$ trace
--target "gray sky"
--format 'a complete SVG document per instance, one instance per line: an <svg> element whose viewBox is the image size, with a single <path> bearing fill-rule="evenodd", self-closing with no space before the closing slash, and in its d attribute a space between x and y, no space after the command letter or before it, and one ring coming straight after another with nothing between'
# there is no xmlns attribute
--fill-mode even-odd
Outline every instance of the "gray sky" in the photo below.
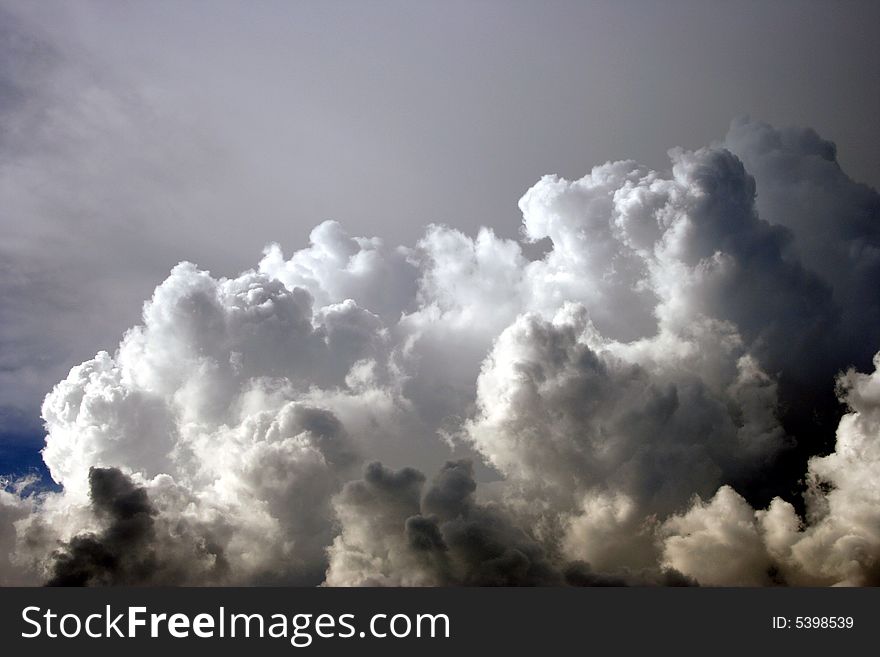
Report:
<svg viewBox="0 0 880 657"><path fill-rule="evenodd" d="M880 8L875 2L699 2L681 2L149 2L38 3L27 10L39 24L96 69L135 91L158 94L158 111L197 121L245 174L237 189L212 188L230 207L228 222L243 221L233 211L251 207L249 249L267 240L300 241L315 222L333 217L357 230L413 240L427 221L442 221L470 229L486 223L512 234L518 221L515 201L540 175L551 172L573 177L608 159L633 158L655 167L664 167L669 146L695 147L722 137L732 116L743 112L772 123L808 125L838 143L842 163L855 179L880 185L877 144L880 140L880 45L871 27L880 23ZM242 252L242 265L253 257Z"/></svg>
<svg viewBox="0 0 880 657"><path fill-rule="evenodd" d="M732 117L744 114L779 125L808 125L838 145L841 164L854 179L880 186L879 4L875 2L642 2L4 2L0 103L3 124L2 292L0 348L4 375L0 407L34 410L47 386L99 348L113 348L122 330L136 320L142 301L173 264L184 257L223 275L254 265L264 244L278 240L288 253L304 245L311 228L323 219L336 219L357 235L378 235L396 243L413 243L428 222L442 222L472 232L482 224L514 237L519 226L518 198L544 173L578 177L605 160L631 158L662 169L670 146L698 147L722 138Z"/></svg>

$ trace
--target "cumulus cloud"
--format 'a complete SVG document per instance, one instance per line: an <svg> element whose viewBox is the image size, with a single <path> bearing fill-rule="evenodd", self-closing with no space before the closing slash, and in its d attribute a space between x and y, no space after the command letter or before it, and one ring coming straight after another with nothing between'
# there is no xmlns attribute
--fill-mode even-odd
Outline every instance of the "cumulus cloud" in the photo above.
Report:
<svg viewBox="0 0 880 657"><path fill-rule="evenodd" d="M375 461L366 468L364 479L348 483L334 503L343 528L330 549L331 558L326 585L392 585L396 586L491 585L558 585L564 581L548 559L543 548L510 520L503 511L491 505L478 505L474 499L475 484L471 464L466 461L451 461L444 465L428 489L423 493L424 475L413 469L391 471Z"/></svg>
<svg viewBox="0 0 880 657"><path fill-rule="evenodd" d="M829 455L811 458L806 478L808 483L806 520L799 518L790 503L775 497L767 509L756 511L730 487L722 487L708 503L697 498L686 514L670 516L661 529L664 562L701 582L712 585L787 583L801 585L880 585L880 521L878 483L880 467L880 353L874 357L875 371L868 375L849 370L838 379L838 389L849 410L840 420L835 451Z"/></svg>
<svg viewBox="0 0 880 657"><path fill-rule="evenodd" d="M772 224L783 226L791 232L797 257L809 270L817 273L831 290L843 316L838 329L845 334L860 338L865 329L876 335L880 326L880 310L874 302L875 283L880 275L880 223L876 220L880 209L880 198L874 189L849 178L837 162L835 144L822 138L811 129L790 128L778 130L764 123L740 119L733 122L723 144L740 159L756 181L756 206L762 218ZM851 360L866 368L874 348L861 338L836 347L831 353L849 352Z"/></svg>
<svg viewBox="0 0 880 657"><path fill-rule="evenodd" d="M282 282L289 288L300 287L309 291L319 306L355 299L388 321L396 321L412 302L416 289L418 271L408 258L410 250L403 247L388 248L380 238L351 237L337 221L324 221L310 233L310 246L296 252L286 261L280 246L274 243L267 248L259 266L260 271Z"/></svg>
<svg viewBox="0 0 880 657"><path fill-rule="evenodd" d="M9 586L33 584L33 578L22 572L17 568L14 559L17 536L16 522L23 520L29 516L34 510L33 500L22 496L22 490L14 486L10 486L10 482L0 478L0 585Z"/></svg>
<svg viewBox="0 0 880 657"><path fill-rule="evenodd" d="M358 447L330 406L364 393L376 413L381 413L360 375L360 387L346 383L385 351L381 320L350 301L328 305L314 312L311 295L302 288L287 289L278 281L252 271L234 279L216 279L188 264L177 266L144 307L144 323L127 333L113 357L105 352L79 366L46 397L43 410L48 435L43 457L54 479L64 487L63 496L47 502L43 520L22 531L27 536L51 534L51 539L68 545L68 562L76 566L99 539L70 537L61 516L91 506L98 521L105 515L96 495L96 474L113 467L138 478L158 515L148 524L166 526L170 536L204 536L197 540L221 554L229 570L189 568L187 578L236 581L265 578L269 581L319 582L323 576L324 550L332 538L331 495L356 473L361 457ZM190 556L195 563L204 560L197 549ZM56 572L54 580L72 581Z"/></svg>
<svg viewBox="0 0 880 657"><path fill-rule="evenodd" d="M376 238L354 237L333 221L315 227L307 246L286 258L278 245L268 246L257 268L226 279L181 262L143 306L142 322L124 334L117 348L74 367L44 400L45 462L63 491L29 496L6 491L0 499L0 565L52 583L294 583L338 585L869 584L878 581L879 374L867 372L878 341L878 194L840 172L832 145L809 131L784 130L740 119L722 144L693 151L672 149L670 172L655 172L630 161L606 163L575 182L546 175L521 197L521 240L503 238L486 228L475 236L434 224L413 247L393 247ZM526 256L529 241L549 245L542 257Z"/></svg>
<svg viewBox="0 0 880 657"><path fill-rule="evenodd" d="M471 461L447 461L426 488L423 473L410 468L393 471L376 462L367 465L363 479L348 483L333 502L342 527L330 550L330 563L325 584L331 586L616 586L656 584L687 586L696 583L671 567L621 569L616 573L595 569L590 563L577 559L571 560L551 542L540 540L541 532L524 524L515 507L493 502L479 503Z"/></svg>
<svg viewBox="0 0 880 657"><path fill-rule="evenodd" d="M54 562L48 586L81 586L86 585L141 584L153 581L156 571L161 567L156 553L154 519L157 512L149 501L145 488L136 486L117 469L102 469L90 468L89 475L91 500L95 515L107 525L100 534L82 534L74 537L53 555Z"/></svg>

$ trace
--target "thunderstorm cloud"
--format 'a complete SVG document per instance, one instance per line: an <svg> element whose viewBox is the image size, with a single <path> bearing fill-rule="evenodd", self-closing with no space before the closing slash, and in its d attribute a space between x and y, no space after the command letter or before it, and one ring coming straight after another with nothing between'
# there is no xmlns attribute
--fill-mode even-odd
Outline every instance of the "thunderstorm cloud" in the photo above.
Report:
<svg viewBox="0 0 880 657"><path fill-rule="evenodd" d="M484 227L475 236L435 223L412 245L353 235L333 220L314 227L308 245L287 256L279 244L269 244L254 267L233 277L216 276L186 261L176 265L143 306L141 321L122 335L117 347L75 366L46 396L41 409L47 439L41 456L60 489L39 491L11 478L0 491L0 582L63 585L162 584L455 585L880 585L880 195L841 170L834 145L809 129L781 129L738 118L723 141L697 150L672 149L669 169L657 172L632 161L607 162L576 181L546 175L522 196L520 238L509 240Z"/></svg>

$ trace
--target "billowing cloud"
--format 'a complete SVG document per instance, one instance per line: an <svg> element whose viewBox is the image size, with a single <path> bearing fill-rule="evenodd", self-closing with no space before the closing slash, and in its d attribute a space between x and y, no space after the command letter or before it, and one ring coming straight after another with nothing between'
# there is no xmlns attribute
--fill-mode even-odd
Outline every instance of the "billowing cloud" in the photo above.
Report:
<svg viewBox="0 0 880 657"><path fill-rule="evenodd" d="M557 585L563 582L562 576L553 567L541 546L513 523L506 513L492 505L478 505L474 499L475 484L470 462L452 460L444 465L428 489L423 494L424 474L411 468L392 472L376 461L368 466L363 479L348 483L334 503L343 529L330 549L331 558L326 581L327 585L391 585L395 586L490 585Z"/></svg>
<svg viewBox="0 0 880 657"><path fill-rule="evenodd" d="M535 513L547 517L546 500L553 500L548 519L567 528L565 541L571 555L601 566L643 566L652 563L650 517L666 515L685 504L694 492L712 493L721 482L749 480L789 444L777 418L775 385L742 350L736 336L716 325L694 326L683 336L664 335L637 346L604 341L589 321L584 306L567 305L550 322L533 315L523 315L499 337L484 366L478 385L479 413L468 429L479 451L515 485L521 487L522 505L535 503Z"/></svg>
<svg viewBox="0 0 880 657"><path fill-rule="evenodd" d="M385 348L380 319L350 301L329 305L314 313L310 294L301 288L287 289L279 282L252 271L232 280L218 280L188 264L178 265L144 308L144 324L127 333L114 357L104 352L74 369L45 400L43 412L49 434L43 457L71 507L92 506L99 520L102 515L95 493L95 468L116 468L138 477L158 514L154 524L172 523L169 533L208 535L230 567L221 579L261 578L319 583L323 575L324 549L332 538L331 494L356 473L361 458L358 447L331 409L332 395L322 404L322 389L342 398L354 398L362 388L347 386L346 376L370 368ZM69 544L74 565L86 539L71 538L62 532L53 538ZM374 412L382 409L365 391ZM213 570L205 575L211 582L221 575Z"/></svg>
<svg viewBox="0 0 880 657"><path fill-rule="evenodd" d="M841 399L850 409L840 420L835 451L828 455L811 458L807 474L806 519L799 518L791 504L779 498L774 498L767 509L756 511L730 487L722 487L708 503L697 498L686 513L670 517L661 529L664 563L705 583L721 585L786 583L800 585L880 585L880 490L877 485L880 474L880 353L874 358L875 372L863 375L851 370L841 376L838 383Z"/></svg>
<svg viewBox="0 0 880 657"><path fill-rule="evenodd" d="M484 228L475 237L435 224L410 248L352 235L333 221L315 227L309 245L286 258L277 244L267 248L257 268L226 279L181 262L156 289L118 348L75 366L44 400L45 462L63 491L24 495L11 487L0 496L0 568L52 583L288 583L340 585L869 584L879 575L880 377L870 360L880 346L878 192L850 180L835 162L834 147L812 133L739 120L721 146L670 151L671 170L661 174L629 161L605 163L577 181L546 175L521 197L521 240L505 239ZM548 245L542 257L528 257L525 241Z"/></svg>
<svg viewBox="0 0 880 657"><path fill-rule="evenodd" d="M280 246L274 243L267 248L259 266L260 271L282 282L289 288L300 287L309 291L319 306L342 302L353 298L388 321L395 322L412 303L416 289L418 271L408 258L409 250L403 247L389 249L380 238L352 238L336 221L325 221L311 232L309 247L295 252L289 260L285 260Z"/></svg>
<svg viewBox="0 0 880 657"><path fill-rule="evenodd" d="M767 367L778 375L783 405L793 408L816 408L816 414L787 413L785 424L803 440L812 443L794 466L795 471L803 471L803 461L812 453L831 450L839 406L828 381L850 365L868 371L880 337L880 309L876 292L880 274L880 196L875 189L850 179L837 162L835 144L818 136L812 129L792 128L778 129L761 122L740 119L733 122L723 144L739 157L757 185L755 206L761 218L775 226L784 227L789 235L787 258L801 262L804 268L819 278L831 297L820 306L815 298L803 308L803 324L789 324L784 331L788 339L762 340L761 350L767 356ZM801 353L811 353L810 359L800 359Z"/></svg>
<svg viewBox="0 0 880 657"><path fill-rule="evenodd" d="M90 494L95 516L105 525L99 534L88 533L76 535L53 555L52 573L48 586L121 585L137 585L166 582L185 582L190 575L188 571L192 560L181 561L178 571L164 572L168 564L159 544L154 518L158 513L149 500L146 489L135 485L117 469L105 469L91 468L89 472ZM222 570L224 563L222 554L212 553L210 543L202 546L213 558L213 564Z"/></svg>
<svg viewBox="0 0 880 657"><path fill-rule="evenodd" d="M32 578L18 569L14 561L17 536L16 522L26 519L34 511L33 500L22 496L22 489L0 478L0 586L24 585L33 583Z"/></svg>

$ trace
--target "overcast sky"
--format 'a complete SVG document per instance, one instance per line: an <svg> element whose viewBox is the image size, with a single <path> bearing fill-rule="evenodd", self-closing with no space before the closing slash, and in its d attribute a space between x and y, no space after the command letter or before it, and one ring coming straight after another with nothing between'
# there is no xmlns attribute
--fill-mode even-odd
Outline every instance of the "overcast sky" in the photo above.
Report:
<svg viewBox="0 0 880 657"><path fill-rule="evenodd" d="M744 113L775 124L809 125L839 145L841 162L854 178L877 185L880 100L877 82L880 48L871 29L880 18L877 2L787 2L267 2L33 3L22 13L60 49L61 63L81 67L117 92L147 95L158 120L194 121L225 154L213 165L239 167L243 176L236 189L208 185L208 190L222 198L222 224L249 221L251 238L240 246L259 248L261 241L302 239L313 222L331 217L370 233L415 238L424 222L443 221L471 229L485 223L511 233L517 222L516 199L542 174L554 172L572 177L607 159L630 158L663 167L670 143L692 148L721 137L733 115ZM207 182L193 173L184 186Z"/></svg>

